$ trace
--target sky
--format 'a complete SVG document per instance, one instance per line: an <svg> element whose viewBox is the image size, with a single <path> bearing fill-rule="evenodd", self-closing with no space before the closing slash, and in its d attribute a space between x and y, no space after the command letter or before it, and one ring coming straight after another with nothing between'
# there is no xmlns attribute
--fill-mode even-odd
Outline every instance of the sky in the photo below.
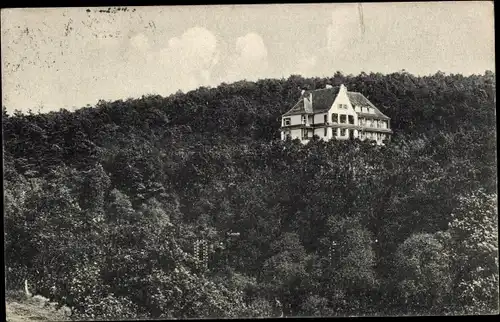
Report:
<svg viewBox="0 0 500 322"><path fill-rule="evenodd" d="M484 1L383 3L287 4L196 6L159 6L114 8L44 8L1 9L2 104L10 114L16 110L46 112L63 108L70 110L97 103L99 99L110 100L134 98L150 94L167 96L180 90L184 92L203 86L215 87L222 82L229 83L244 79L253 81L264 78L286 78L293 74L309 77L331 76L337 71L347 74L378 72L385 74L404 70L416 75L429 75L437 72L470 74L482 74L487 70L495 71L493 2Z"/></svg>

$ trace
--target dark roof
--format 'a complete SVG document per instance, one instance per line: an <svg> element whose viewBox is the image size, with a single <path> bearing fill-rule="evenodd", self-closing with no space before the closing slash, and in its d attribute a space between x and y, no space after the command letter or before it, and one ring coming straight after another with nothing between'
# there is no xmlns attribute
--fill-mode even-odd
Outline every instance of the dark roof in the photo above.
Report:
<svg viewBox="0 0 500 322"><path fill-rule="evenodd" d="M330 109L341 87L337 86L335 87L305 91L301 96L296 104L282 116L302 114L311 114L324 112ZM347 95L353 106L366 107L373 108L376 116L383 119L390 119L385 115L376 107L362 94L358 92L349 92L348 90ZM304 99L308 99L312 92L312 110L306 110L304 106ZM373 117L375 114L357 112L359 116Z"/></svg>
<svg viewBox="0 0 500 322"><path fill-rule="evenodd" d="M312 91L312 96L313 102L312 106L315 113L326 111L330 109L339 91L340 87L331 87L333 88L328 88Z"/></svg>
<svg viewBox="0 0 500 322"><path fill-rule="evenodd" d="M347 94L350 101L353 106L365 107L369 107L374 109L375 115L380 118L386 119L390 118L385 115L376 107L362 94L358 92L349 92L348 90ZM367 113L362 113L358 112L359 117L360 116L373 117L373 114Z"/></svg>
<svg viewBox="0 0 500 322"><path fill-rule="evenodd" d="M294 115L299 114L303 114L307 113L304 108L303 98L301 98L292 108L283 115L284 116Z"/></svg>
<svg viewBox="0 0 500 322"><path fill-rule="evenodd" d="M305 114L318 113L326 111L331 107L339 91L339 87L333 87L329 88L305 91L301 96L298 102L288 111L284 115L284 116L300 114ZM306 110L304 106L304 99L308 99L312 92L312 110Z"/></svg>

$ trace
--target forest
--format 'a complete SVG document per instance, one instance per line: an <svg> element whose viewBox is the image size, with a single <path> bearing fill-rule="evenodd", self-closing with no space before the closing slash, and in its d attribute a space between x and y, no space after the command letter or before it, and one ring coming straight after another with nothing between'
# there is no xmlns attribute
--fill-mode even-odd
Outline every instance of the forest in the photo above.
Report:
<svg viewBox="0 0 500 322"><path fill-rule="evenodd" d="M238 82L166 96L152 95L115 101L105 101L70 112L62 107L58 112L8 114L4 105L3 116L5 262L7 289L21 289L27 279L34 292L71 308L73 319L322 316L362 316L498 314L498 238L496 138L496 81L494 72L468 76L438 72L428 76L415 76L404 71L390 74L343 75L340 71L327 78L304 78L295 74L288 78ZM302 89L324 88L326 84L345 84L350 91L360 91L392 120L393 138L384 146L376 146L364 141L324 141L316 139L305 145L293 140L281 141L279 133L281 115L295 104Z"/></svg>

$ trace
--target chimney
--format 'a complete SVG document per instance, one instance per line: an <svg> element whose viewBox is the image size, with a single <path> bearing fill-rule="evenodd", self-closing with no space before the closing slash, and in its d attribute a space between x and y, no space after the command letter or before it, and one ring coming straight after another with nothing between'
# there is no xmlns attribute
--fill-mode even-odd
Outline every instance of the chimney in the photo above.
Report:
<svg viewBox="0 0 500 322"><path fill-rule="evenodd" d="M305 90L303 88L301 91L301 95L302 97L305 92Z"/></svg>
<svg viewBox="0 0 500 322"><path fill-rule="evenodd" d="M328 89L332 88L332 85L328 84L326 84L325 88Z"/></svg>

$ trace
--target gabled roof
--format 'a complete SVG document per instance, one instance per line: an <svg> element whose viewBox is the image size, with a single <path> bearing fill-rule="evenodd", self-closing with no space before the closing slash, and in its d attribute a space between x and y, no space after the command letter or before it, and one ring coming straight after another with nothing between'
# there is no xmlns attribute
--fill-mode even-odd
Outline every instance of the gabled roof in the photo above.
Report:
<svg viewBox="0 0 500 322"><path fill-rule="evenodd" d="M353 106L365 107L369 107L374 109L375 115L379 118L385 119L389 119L390 118L385 115L376 107L362 94L358 92L349 92L348 90L347 95L350 101ZM361 116L373 117L373 114L369 113L364 113L358 112L358 115Z"/></svg>
<svg viewBox="0 0 500 322"><path fill-rule="evenodd" d="M299 99L299 101L292 108L283 115L284 116L300 114L310 114L323 112L328 110L332 105L339 91L340 87L333 87L331 88L320 89L314 90L309 90L304 92ZM312 94L312 109L306 110L304 104L304 99L308 99L310 94Z"/></svg>
<svg viewBox="0 0 500 322"><path fill-rule="evenodd" d="M312 114L324 112L330 109L341 87L337 86L335 87L305 91L301 96L296 104L288 111L283 116L303 114ZM390 119L385 115L376 107L362 94L358 92L353 92L347 91L347 95L353 106L366 107L373 108L376 117L383 119ZM309 99L311 93L312 95L312 109L304 107L304 99ZM359 116L373 117L375 115L371 113L363 113L357 112Z"/></svg>
<svg viewBox="0 0 500 322"><path fill-rule="evenodd" d="M331 88L320 89L312 91L312 98L313 102L312 106L314 113L324 112L330 109L339 91L340 87L333 87Z"/></svg>
<svg viewBox="0 0 500 322"><path fill-rule="evenodd" d="M285 116L301 114L306 114L307 112L305 111L303 99L302 97L291 109L284 114L282 115Z"/></svg>

